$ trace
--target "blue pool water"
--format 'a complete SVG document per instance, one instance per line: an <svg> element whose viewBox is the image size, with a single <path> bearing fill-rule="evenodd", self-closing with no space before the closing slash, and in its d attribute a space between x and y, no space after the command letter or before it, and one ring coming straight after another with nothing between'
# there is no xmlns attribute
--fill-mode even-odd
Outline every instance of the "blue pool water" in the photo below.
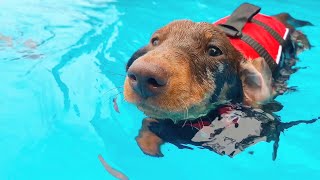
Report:
<svg viewBox="0 0 320 180"><path fill-rule="evenodd" d="M106 161L112 166L134 180L193 179L245 179L249 180L290 179L320 179L320 123L294 127L281 136L280 147L276 161L271 161L272 143L260 143L247 149L255 152L253 156L245 152L232 159L226 156L221 156L206 150L180 150L169 144L164 145L162 150L166 157L156 158L146 156L141 152L134 140L140 127L143 116L137 109L123 100L122 89L125 72L125 63L134 51L149 41L150 34L158 28L175 19L190 19L196 21L212 22L232 12L243 0L226 1L192 0L177 1L161 0L150 1L146 0L135 1L127 0L67 0L61 1L39 0L0 0L0 125L0 179L10 180L65 179L116 179L105 171L98 159L98 154L102 154ZM298 92L290 93L276 98L284 105L284 109L278 113L284 121L313 118L320 115L319 105L320 73L320 16L319 11L320 1L312 0L264 1L254 0L250 2L262 7L262 13L273 14L285 11L290 12L294 17L311 21L315 26L301 28L309 37L314 48L299 55L300 61L297 66L309 67L294 74L289 82L289 86L298 86ZM116 95L120 113L114 112L112 100Z"/></svg>

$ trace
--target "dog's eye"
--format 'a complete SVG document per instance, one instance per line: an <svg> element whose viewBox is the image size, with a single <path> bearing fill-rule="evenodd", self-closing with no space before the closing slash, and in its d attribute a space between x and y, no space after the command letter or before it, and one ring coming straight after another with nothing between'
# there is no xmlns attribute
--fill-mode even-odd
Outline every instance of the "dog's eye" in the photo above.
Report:
<svg viewBox="0 0 320 180"><path fill-rule="evenodd" d="M152 38L151 41L152 45L155 46L159 45L159 40L156 36L155 38Z"/></svg>
<svg viewBox="0 0 320 180"><path fill-rule="evenodd" d="M217 56L222 55L222 51L216 46L210 46L208 52L210 56Z"/></svg>

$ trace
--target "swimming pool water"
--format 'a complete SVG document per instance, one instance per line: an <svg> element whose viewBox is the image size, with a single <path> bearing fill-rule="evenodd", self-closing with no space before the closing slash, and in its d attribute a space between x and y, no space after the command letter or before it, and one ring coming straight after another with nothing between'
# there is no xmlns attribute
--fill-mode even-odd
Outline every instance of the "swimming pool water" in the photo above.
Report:
<svg viewBox="0 0 320 180"><path fill-rule="evenodd" d="M254 152L253 156L245 152L232 159L226 156L221 156L206 150L180 150L169 144L163 145L164 158L155 158L144 155L134 141L144 115L123 100L122 89L125 72L125 63L134 51L148 42L150 36L156 29L175 19L190 19L196 21L212 22L231 13L243 0L224 1L195 0L174 1L164 0L160 1L100 0L69 0L61 1L39 0L0 0L0 125L0 179L16 180L59 179L115 179L104 170L97 156L101 153L108 163L134 180L191 179L245 179L249 180L262 179L320 179L320 142L319 123L297 126L281 135L280 146L277 161L271 161L272 143L260 143L248 149ZM253 0L249 2L262 7L262 13L275 14L284 11L290 12L294 17L311 21L315 26L301 28L309 37L314 48L299 55L300 61L297 66L308 67L293 74L289 82L289 86L298 86L298 91L281 96L277 98L284 105L284 109L278 113L284 121L303 119L310 119L319 115L320 85L320 43L319 34L320 16L319 12L320 2L312 0L266 1ZM120 113L114 111L112 101L116 96Z"/></svg>

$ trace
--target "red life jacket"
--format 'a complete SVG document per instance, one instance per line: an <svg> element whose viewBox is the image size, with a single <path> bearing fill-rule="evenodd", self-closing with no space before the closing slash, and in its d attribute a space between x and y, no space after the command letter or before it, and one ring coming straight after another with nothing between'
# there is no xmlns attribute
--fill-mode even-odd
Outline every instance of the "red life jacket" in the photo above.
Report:
<svg viewBox="0 0 320 180"><path fill-rule="evenodd" d="M279 64L279 62L282 50L282 46L266 29L257 24L251 22L247 22L242 30L243 33L245 33L255 40L266 49L266 50L271 56L276 63ZM285 40L289 31L287 27L279 21L273 17L261 14L256 14L253 18L267 25L275 31ZM230 41L234 47L242 53L246 59L254 59L259 57L259 55L255 49L245 42L238 38L229 37ZM214 23L215 25L219 24L223 24L227 21L228 17L225 17Z"/></svg>
<svg viewBox="0 0 320 180"><path fill-rule="evenodd" d="M223 18L214 23L213 24L219 27L229 37L230 41L235 48L241 52L246 59L255 59L259 57L264 58L267 63L272 71L276 70L280 63L280 59L282 52L282 47L287 37L289 30L285 25L275 18L267 15L259 14L261 8L248 3L244 3L237 8L231 15Z"/></svg>

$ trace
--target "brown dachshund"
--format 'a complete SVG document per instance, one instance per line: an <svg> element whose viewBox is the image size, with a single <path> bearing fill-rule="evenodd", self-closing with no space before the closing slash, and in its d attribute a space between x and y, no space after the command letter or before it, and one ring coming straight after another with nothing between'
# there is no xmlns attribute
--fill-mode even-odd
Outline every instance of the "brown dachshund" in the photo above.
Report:
<svg viewBox="0 0 320 180"><path fill-rule="evenodd" d="M160 145L164 143L162 139L150 131L148 127L150 123L169 119L175 122L186 120L193 120L206 115L220 105L228 102L243 103L247 105L256 106L260 107L271 100L277 95L283 93L279 89L284 86L285 76L274 76L282 71L279 68L276 72L272 72L262 56L252 60L246 59L241 52L234 47L225 33L219 27L209 23L204 22L198 23L187 20L179 20L171 23L158 30L152 35L150 43L135 52L127 64L127 75L124 86L124 96L127 101L134 104L149 117L143 120L142 127L136 140L139 146L145 154L153 156L162 156L160 149ZM285 13L273 16L284 24L290 29L289 36L284 45L282 50L283 54L286 53L286 62L290 59L294 58L299 50L310 48L310 44L306 37L300 31L296 31L295 27L307 25L311 25L311 23L294 19L288 14ZM300 43L296 40L299 35ZM289 67L293 65L292 61Z"/></svg>

